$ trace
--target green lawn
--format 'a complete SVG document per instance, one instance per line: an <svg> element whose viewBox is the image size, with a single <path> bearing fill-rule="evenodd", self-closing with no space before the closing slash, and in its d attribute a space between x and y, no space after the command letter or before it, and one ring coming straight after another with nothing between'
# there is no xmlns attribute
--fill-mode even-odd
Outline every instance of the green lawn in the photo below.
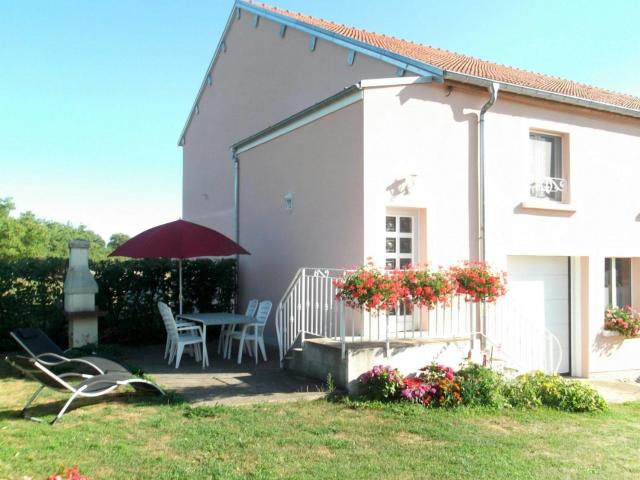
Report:
<svg viewBox="0 0 640 480"><path fill-rule="evenodd" d="M614 406L605 414L569 414L543 409L536 411L427 410L417 406L399 404L380 408L365 408L343 402L329 403L323 401L243 407L211 407L195 410L184 404L163 405L129 394L113 395L107 403L88 402L71 411L54 427L16 418L16 413L35 387L33 383L7 376L5 367L0 369L0 479L45 478L62 464L69 466L79 465L81 471L95 479L276 478L347 478L517 479L640 478L640 403ZM52 416L64 397L55 393L47 393L38 400L35 414Z"/></svg>

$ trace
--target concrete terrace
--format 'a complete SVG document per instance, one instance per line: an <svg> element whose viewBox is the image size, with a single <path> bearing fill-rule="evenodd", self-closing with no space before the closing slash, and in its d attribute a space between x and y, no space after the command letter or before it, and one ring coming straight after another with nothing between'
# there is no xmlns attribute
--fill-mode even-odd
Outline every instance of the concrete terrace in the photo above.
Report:
<svg viewBox="0 0 640 480"><path fill-rule="evenodd" d="M125 350L124 361L141 369L156 380L158 384L177 393L193 404L212 404L238 405L269 402L280 402L317 399L325 395L324 387L321 381L311 379L280 369L276 350L267 350L268 362L260 361L257 366L253 359L245 355L241 365L237 365L235 355L229 360L224 360L216 354L216 345L210 344L209 349L210 366L204 369L188 354L184 355L179 369L168 365L163 358L164 346L151 346Z"/></svg>

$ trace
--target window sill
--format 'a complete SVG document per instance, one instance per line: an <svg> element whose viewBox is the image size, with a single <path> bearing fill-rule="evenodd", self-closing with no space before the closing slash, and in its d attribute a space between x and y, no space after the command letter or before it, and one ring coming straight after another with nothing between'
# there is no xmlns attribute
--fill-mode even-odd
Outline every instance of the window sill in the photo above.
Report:
<svg viewBox="0 0 640 480"><path fill-rule="evenodd" d="M640 339L640 337L637 336L633 337L627 337L616 331L607 330L603 329L600 334L604 337L608 337L613 338L624 341L627 340L631 340Z"/></svg>
<svg viewBox="0 0 640 480"><path fill-rule="evenodd" d="M568 214L572 214L576 212L576 208L572 204L558 203L547 202L531 200L529 201L525 201L519 204L518 207L523 210L539 211L558 212Z"/></svg>

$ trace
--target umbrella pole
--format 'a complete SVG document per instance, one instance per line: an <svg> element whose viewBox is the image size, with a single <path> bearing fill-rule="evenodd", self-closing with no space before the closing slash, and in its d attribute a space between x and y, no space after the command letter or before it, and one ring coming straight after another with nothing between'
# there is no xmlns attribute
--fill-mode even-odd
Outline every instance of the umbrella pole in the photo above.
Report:
<svg viewBox="0 0 640 480"><path fill-rule="evenodd" d="M179 312L181 316L183 312L183 305L182 284L182 261L183 260L179 259Z"/></svg>

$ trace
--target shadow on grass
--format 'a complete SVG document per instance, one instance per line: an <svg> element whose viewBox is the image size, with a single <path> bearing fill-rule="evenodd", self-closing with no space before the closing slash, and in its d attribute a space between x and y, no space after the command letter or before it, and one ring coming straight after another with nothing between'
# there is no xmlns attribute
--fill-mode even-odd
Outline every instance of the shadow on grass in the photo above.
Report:
<svg viewBox="0 0 640 480"><path fill-rule="evenodd" d="M159 406L172 406L181 405L187 403L183 397L172 391L165 391L166 395L141 394L131 391L111 393L102 397L90 398L80 398L75 400L65 413L64 417L66 417L76 410L95 405L126 407ZM49 421L55 417L70 397L61 395L61 399L39 403L32 404L27 411L29 416L43 419ZM9 420L24 419L21 409L0 410L0 421Z"/></svg>

